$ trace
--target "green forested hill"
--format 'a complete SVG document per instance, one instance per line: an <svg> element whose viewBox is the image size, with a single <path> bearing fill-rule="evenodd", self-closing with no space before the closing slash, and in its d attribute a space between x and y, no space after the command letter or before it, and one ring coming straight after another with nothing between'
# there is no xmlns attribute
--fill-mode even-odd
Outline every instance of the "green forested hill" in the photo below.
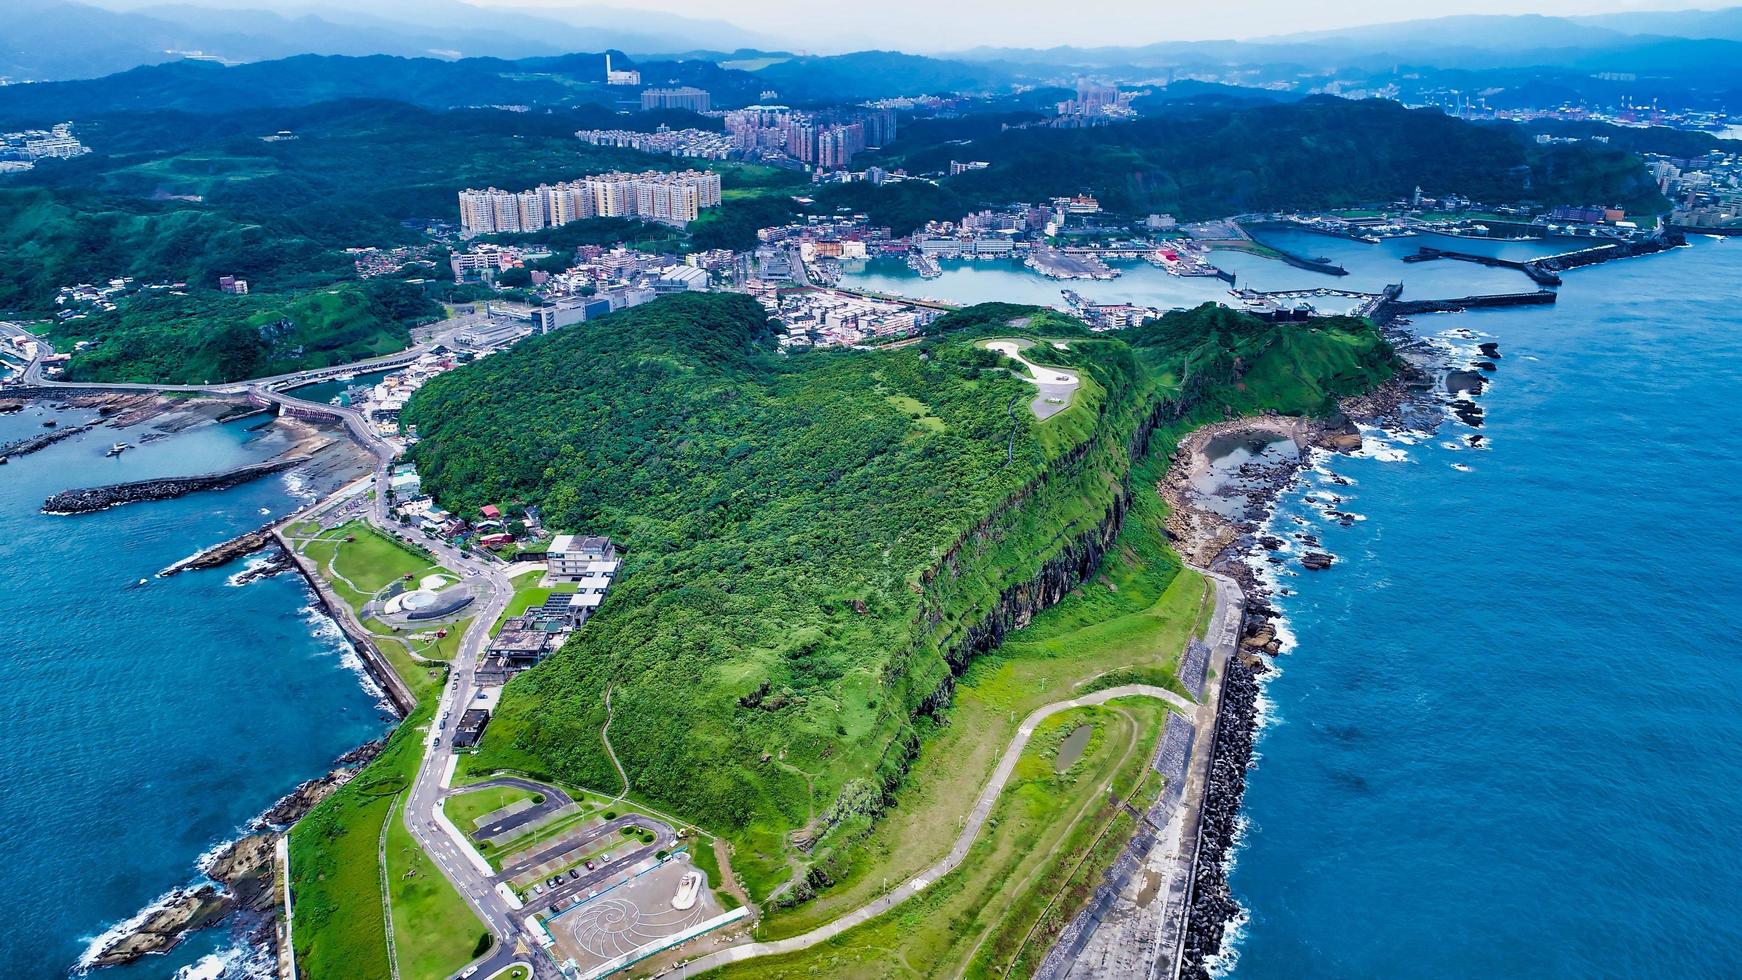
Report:
<svg viewBox="0 0 1742 980"><path fill-rule="evenodd" d="M76 354L69 367L66 379L194 384L227 382L349 362L402 350L410 344L409 326L441 318L442 310L417 286L396 280L377 280L291 294L257 293L238 297L207 290L180 295L162 294L130 301L116 311L54 327L58 339L95 338L92 346Z"/></svg>
<svg viewBox="0 0 1742 980"><path fill-rule="evenodd" d="M1169 212L1191 220L1255 211L1328 208L1407 197L1418 184L1430 195L1455 193L1493 204L1533 201L1547 203L1599 202L1624 204L1631 211L1662 210L1666 205L1636 156L1594 143L1539 148L1520 127L1473 124L1432 110L1409 110L1393 102L1316 97L1283 105L1164 106L1156 115L1129 123L1079 130L1017 129L996 133L972 132L969 146L957 145L947 127L931 127L894 143L885 162L921 172L946 170L950 159L982 159L992 166L943 180L954 213L927 216L955 218L962 203L995 204L1086 192L1096 195L1107 209L1128 213ZM898 184L883 188L829 189L901 226L910 226L911 194Z"/></svg>
<svg viewBox="0 0 1742 980"><path fill-rule="evenodd" d="M1012 625L1092 571L1123 514L1139 435L1165 412L1181 355L1177 337L1144 336L1137 345L1090 335L1077 322L1007 305L945 318L942 335L900 350L773 354L762 308L744 296L680 295L538 339L432 381L409 405L404 419L420 428L416 458L428 488L456 510L514 496L540 505L550 526L611 536L627 548L627 561L600 614L554 658L511 684L479 761L608 787L617 781L599 737L611 698L611 740L637 792L750 846L735 861L758 892L785 877L784 835L803 826L812 837L881 808L916 750L915 717L947 703L952 675ZM1201 312L1173 318L1179 332L1239 353L1215 375L1300 372L1278 404L1294 410L1323 406L1327 389L1360 389L1389 371L1389 348L1362 322L1276 327ZM1070 409L1042 424L1024 409L1034 390L974 339L1010 333L1070 337L1034 356L1083 372L1086 385Z"/></svg>

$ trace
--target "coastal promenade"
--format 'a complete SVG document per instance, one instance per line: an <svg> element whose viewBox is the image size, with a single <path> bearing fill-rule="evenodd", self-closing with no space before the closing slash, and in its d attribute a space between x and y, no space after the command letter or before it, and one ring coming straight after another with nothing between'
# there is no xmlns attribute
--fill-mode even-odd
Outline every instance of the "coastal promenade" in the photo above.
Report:
<svg viewBox="0 0 1742 980"><path fill-rule="evenodd" d="M1216 593L1216 608L1205 634L1210 647L1209 672L1214 681L1206 686L1204 699L1193 718L1194 732L1180 799L1165 827L1134 857L1148 874L1129 876L1103 915L1085 924L1074 950L1056 950L1062 967L1046 977L1079 980L1125 980L1131 978L1170 980L1179 974L1189 919L1190 895L1198 864L1205 797L1216 749L1215 736L1222 707L1222 683L1229 660L1236 655L1245 608L1244 593L1232 578L1206 568L1193 568L1211 581Z"/></svg>

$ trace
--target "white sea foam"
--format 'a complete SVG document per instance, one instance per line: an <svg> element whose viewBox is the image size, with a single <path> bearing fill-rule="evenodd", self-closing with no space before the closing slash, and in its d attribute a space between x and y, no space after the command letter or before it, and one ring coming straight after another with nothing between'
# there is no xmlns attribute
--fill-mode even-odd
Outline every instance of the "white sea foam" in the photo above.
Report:
<svg viewBox="0 0 1742 980"><path fill-rule="evenodd" d="M116 923L99 935L88 938L88 942L75 967L75 972L82 974L92 969L97 958L112 944L139 927L152 915L168 905L174 899L183 893L184 889L178 888L166 892L131 916Z"/></svg>
<svg viewBox="0 0 1742 980"><path fill-rule="evenodd" d="M239 944L204 956L193 963L181 967L170 980L266 980L276 975L276 962L268 949L246 943Z"/></svg>
<svg viewBox="0 0 1742 980"><path fill-rule="evenodd" d="M248 577L271 564L271 559L263 556L257 556L249 559L242 570L231 575L226 580L226 585L233 587L239 587L250 583Z"/></svg>
<svg viewBox="0 0 1742 980"><path fill-rule="evenodd" d="M1360 429L1363 440L1362 448L1346 455L1357 458L1369 458L1387 462L1405 462L1414 461L1406 448L1417 444L1432 433L1388 429L1383 427L1362 425Z"/></svg>
<svg viewBox="0 0 1742 980"><path fill-rule="evenodd" d="M1251 919L1247 906L1236 901L1236 914L1224 924L1222 940L1216 953L1206 958L1203 965L1210 977L1223 977L1235 972L1240 956L1240 948L1247 935L1247 927ZM1233 838L1223 860L1223 873L1230 876L1236 867L1239 853L1244 847L1252 824L1243 810L1236 816Z"/></svg>
<svg viewBox="0 0 1742 980"><path fill-rule="evenodd" d="M335 621L312 601L299 610L304 620L311 627L310 636L323 641L329 652L337 656L342 667L354 674L365 693L376 700L377 706L386 709L391 709L391 705L383 691Z"/></svg>
<svg viewBox="0 0 1742 980"><path fill-rule="evenodd" d="M315 489L299 468L294 467L285 471L282 482L287 490L291 495L311 500L317 496Z"/></svg>

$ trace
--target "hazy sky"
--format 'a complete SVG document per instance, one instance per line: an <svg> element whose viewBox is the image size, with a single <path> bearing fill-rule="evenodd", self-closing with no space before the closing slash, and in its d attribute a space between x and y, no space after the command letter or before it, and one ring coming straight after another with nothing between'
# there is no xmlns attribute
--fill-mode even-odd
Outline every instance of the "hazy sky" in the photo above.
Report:
<svg viewBox="0 0 1742 980"><path fill-rule="evenodd" d="M1335 4L1296 0L1200 0L1191 3L1156 0L867 0L847 3L796 0L597 0L598 5L655 9L688 16L729 21L741 27L780 35L814 37L821 48L895 46L911 51L963 48L980 44L1043 47L1064 44L1141 44L1159 41L1239 38L1459 14L1496 13L1584 14L1627 10L1700 8L1726 5L1689 0L1452 0L1432 4L1418 0L1340 0ZM586 7L557 0L469 0L480 5Z"/></svg>

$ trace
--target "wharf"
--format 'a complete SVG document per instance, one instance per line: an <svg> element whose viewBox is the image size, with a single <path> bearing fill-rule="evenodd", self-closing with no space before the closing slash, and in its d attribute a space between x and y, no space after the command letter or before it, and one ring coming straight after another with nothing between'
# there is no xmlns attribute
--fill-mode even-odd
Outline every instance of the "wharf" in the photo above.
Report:
<svg viewBox="0 0 1742 980"><path fill-rule="evenodd" d="M1041 274L1056 279L1092 279L1103 280L1115 278L1117 273L1106 265L1098 256L1091 254L1068 254L1060 250L1048 248L1035 248L1030 254L1025 263L1028 267Z"/></svg>
<svg viewBox="0 0 1742 980"><path fill-rule="evenodd" d="M1415 254L1403 257L1403 261L1411 263L1443 259L1449 259L1474 263L1488 267L1513 269L1524 273L1540 286L1557 286L1562 284L1561 277L1551 268L1545 266L1541 260L1520 261L1492 256L1439 249L1422 245Z"/></svg>
<svg viewBox="0 0 1742 980"><path fill-rule="evenodd" d="M1376 324L1383 327L1399 317L1438 312L1457 312L1470 309L1532 305L1549 305L1557 302L1558 294L1550 289L1528 292L1467 296L1458 298L1403 301L1397 298L1401 291L1401 284L1388 287L1369 315Z"/></svg>

